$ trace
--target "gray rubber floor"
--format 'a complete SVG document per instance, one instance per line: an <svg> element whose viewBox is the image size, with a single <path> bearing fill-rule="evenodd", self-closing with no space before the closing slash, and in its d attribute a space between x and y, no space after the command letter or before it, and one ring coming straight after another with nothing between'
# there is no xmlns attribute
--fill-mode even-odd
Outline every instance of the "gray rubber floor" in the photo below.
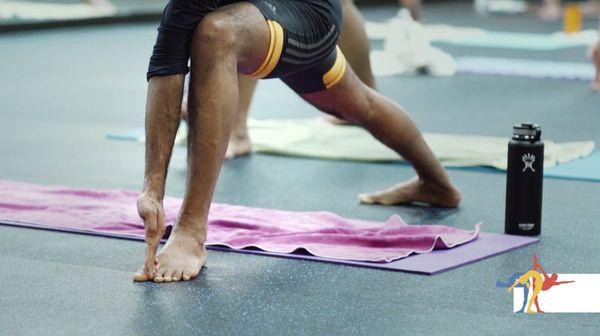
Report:
<svg viewBox="0 0 600 336"><path fill-rule="evenodd" d="M496 280L529 267L531 254L536 251L548 271L563 273L600 273L598 231L600 183L546 179L545 184L543 233L541 243L432 277L286 259L210 251L208 266L194 282L163 285L133 283L130 278L143 259L143 243L0 226L0 335L48 335L311 334L315 335L354 334L500 335L529 333L593 335L600 329L598 316L579 314L528 316L512 314L512 296L495 286ZM155 24L137 24L0 35L0 178L47 184L61 184L75 187L140 189L143 171L143 145L105 140L106 133L140 127L143 123L146 63L154 40ZM403 165L336 162L257 155L225 163L214 201L291 210L329 210L348 217L381 220L398 213L411 223L442 223L466 229L483 220L485 231L503 232L505 177L499 174L453 170L449 173L465 197L459 210L438 210L422 207L387 207L358 205L356 193L389 186L414 174ZM586 83L479 76L458 76L450 78L402 77L379 79L380 90L407 107L424 131L507 136L514 122L529 120L541 123L546 138L558 141L591 139L600 144L600 96L590 92ZM425 13L428 21L483 27L487 21L492 29L551 32L559 28L558 24L542 24L530 17L494 17L485 21L470 14L469 5L432 4ZM261 82L251 112L254 117L310 117L318 114L276 80ZM445 48L455 54L482 54L585 61L583 48L541 53L454 48ZM183 148L175 150L167 187L169 195L182 196L185 177ZM366 17L379 19L393 15L393 6L364 10Z"/></svg>

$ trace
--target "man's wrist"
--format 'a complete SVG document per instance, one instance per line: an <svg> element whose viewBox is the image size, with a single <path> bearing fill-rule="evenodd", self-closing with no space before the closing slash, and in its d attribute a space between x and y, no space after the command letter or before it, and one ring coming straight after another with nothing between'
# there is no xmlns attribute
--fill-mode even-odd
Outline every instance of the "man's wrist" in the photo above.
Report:
<svg viewBox="0 0 600 336"><path fill-rule="evenodd" d="M143 197L149 198L161 201L163 198L164 193L154 190L143 189L140 196Z"/></svg>
<svg viewBox="0 0 600 336"><path fill-rule="evenodd" d="M147 197L155 199L160 200L164 197L164 186L159 183L151 183L150 184L148 180L146 180L142 189L141 195Z"/></svg>

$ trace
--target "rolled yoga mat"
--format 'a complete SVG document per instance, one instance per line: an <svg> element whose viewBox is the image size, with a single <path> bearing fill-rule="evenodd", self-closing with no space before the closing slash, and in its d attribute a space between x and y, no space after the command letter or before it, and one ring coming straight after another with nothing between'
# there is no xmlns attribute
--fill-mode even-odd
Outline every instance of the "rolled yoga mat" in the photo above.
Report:
<svg viewBox="0 0 600 336"><path fill-rule="evenodd" d="M236 252L304 259L382 269L427 274L434 274L474 262L501 253L537 242L536 238L480 233L478 223L471 232L441 225L407 225L399 216L393 216L386 223L343 218L329 212L293 212L218 204L212 204L209 216L207 242L208 248ZM45 186L0 180L0 224L137 240L143 240L144 232L143 224L138 216L136 206L137 193L123 190L90 190ZM181 203L180 199L165 197L164 202L167 225L175 221Z"/></svg>

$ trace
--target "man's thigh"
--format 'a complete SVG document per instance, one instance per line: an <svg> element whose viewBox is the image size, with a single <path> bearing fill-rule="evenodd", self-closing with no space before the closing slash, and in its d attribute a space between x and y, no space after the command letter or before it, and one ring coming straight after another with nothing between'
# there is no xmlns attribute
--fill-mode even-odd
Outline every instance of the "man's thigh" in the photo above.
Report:
<svg viewBox="0 0 600 336"><path fill-rule="evenodd" d="M323 85L321 90L305 93L300 93L301 97L312 105L322 111L336 116L349 121L359 123L370 111L369 103L372 98L372 90L363 83L356 75L348 64L344 64L344 70L334 67L321 78L321 83L311 84L315 86L319 85ZM297 88L300 82L285 82L294 89ZM332 78L337 79L335 82L330 82ZM295 75L302 76L302 73ZM327 78L327 74L332 75Z"/></svg>
<svg viewBox="0 0 600 336"><path fill-rule="evenodd" d="M247 0L259 9L269 24L272 32L271 41L276 45L272 53L273 57L269 71L263 71L251 74L257 78L283 78L305 70L314 66L329 56L335 50L341 29L342 17L341 6L339 0L308 0L304 1L290 0Z"/></svg>

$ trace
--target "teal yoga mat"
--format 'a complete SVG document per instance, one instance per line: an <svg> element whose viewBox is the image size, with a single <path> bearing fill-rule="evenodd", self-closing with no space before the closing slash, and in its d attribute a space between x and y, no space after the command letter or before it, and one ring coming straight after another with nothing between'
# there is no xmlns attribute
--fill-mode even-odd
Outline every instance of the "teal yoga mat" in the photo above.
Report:
<svg viewBox="0 0 600 336"><path fill-rule="evenodd" d="M560 62L539 60L523 59L515 59L488 57L477 57L465 56L456 59L457 67L457 72L463 74L472 74L495 75L544 79L565 80L592 81L595 75L595 70L593 65L589 63Z"/></svg>
<svg viewBox="0 0 600 336"><path fill-rule="evenodd" d="M415 29L421 30L433 44L486 48L548 51L566 49L576 47L583 47L596 42L598 33L592 29L569 35L558 32L553 34L506 31L492 31L470 27L451 26L442 24L436 24L420 26L401 17L397 17L385 22L367 22L365 26L369 39L394 39L397 35L399 30L410 25Z"/></svg>
<svg viewBox="0 0 600 336"><path fill-rule="evenodd" d="M128 131L112 133L107 134L106 138L112 140L131 141L138 142L138 141L145 133L144 129L139 128L141 129L133 129Z"/></svg>
<svg viewBox="0 0 600 336"><path fill-rule="evenodd" d="M548 178L554 178L600 182L600 151L596 151L587 157L561 164L545 169L544 176ZM133 141L137 142L144 133L144 129L136 129L128 131L113 133L107 135L107 138L112 140L129 141ZM477 169L477 171L500 173L503 172L498 169L487 167L449 167L449 169L465 169L470 170Z"/></svg>
<svg viewBox="0 0 600 336"><path fill-rule="evenodd" d="M544 176L546 177L568 179L584 180L600 182L600 151L596 151L585 158L562 164L546 169Z"/></svg>
<svg viewBox="0 0 600 336"><path fill-rule="evenodd" d="M492 48L531 50L538 50L542 51L563 49L582 46L581 42L571 39L556 37L546 34L523 33L511 32L501 32L487 31L482 34L475 34L458 39L449 41L433 41L437 43L444 43L465 46Z"/></svg>

